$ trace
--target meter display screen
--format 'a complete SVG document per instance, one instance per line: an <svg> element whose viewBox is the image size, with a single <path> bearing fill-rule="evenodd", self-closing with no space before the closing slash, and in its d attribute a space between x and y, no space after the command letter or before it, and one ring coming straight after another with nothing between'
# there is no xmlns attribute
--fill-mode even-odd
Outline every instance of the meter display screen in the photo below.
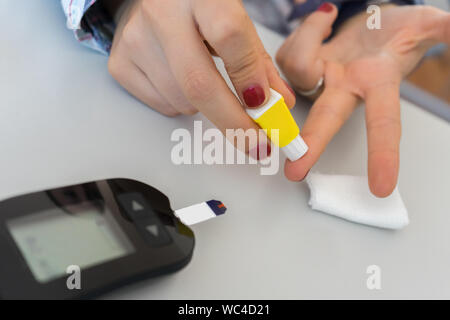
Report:
<svg viewBox="0 0 450 320"><path fill-rule="evenodd" d="M122 257L134 252L134 248L101 200L96 201L89 201L63 207L56 207L12 220L7 222L8 229L37 281L44 283L65 275L68 267L74 265L80 267L81 271L85 268L96 265Z"/></svg>

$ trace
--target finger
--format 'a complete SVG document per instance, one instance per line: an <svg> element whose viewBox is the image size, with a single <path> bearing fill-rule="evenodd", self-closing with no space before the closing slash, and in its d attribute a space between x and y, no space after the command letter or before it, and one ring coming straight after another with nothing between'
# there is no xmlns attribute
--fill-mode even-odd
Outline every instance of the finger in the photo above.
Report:
<svg viewBox="0 0 450 320"><path fill-rule="evenodd" d="M445 13L445 15L446 16L442 17L441 31L437 34L439 34L439 37L438 38L440 42L444 42L445 43L450 44L450 13Z"/></svg>
<svg viewBox="0 0 450 320"><path fill-rule="evenodd" d="M296 100L296 96L294 91L287 81L282 79L278 71L273 63L272 59L270 55L266 53L264 48L261 49L264 50L264 55L266 58L266 72L270 85L270 87L282 95L289 109L291 109L295 106Z"/></svg>
<svg viewBox="0 0 450 320"><path fill-rule="evenodd" d="M155 34L161 43L169 65L176 80L187 100L211 121L225 134L227 129L252 129L256 131L258 127L248 116L235 96L219 73L193 22L181 16L169 15L165 22L170 24L172 28L162 28L155 26ZM244 152L258 146L246 144ZM180 54L180 48L183 48L183 54ZM179 30L183 30L182 34Z"/></svg>
<svg viewBox="0 0 450 320"><path fill-rule="evenodd" d="M400 111L399 90L399 82L392 82L370 88L365 92L366 108L366 117L368 148L368 172L370 189L374 195L381 197L385 197L391 194L396 185L397 181L399 166L399 148L401 133Z"/></svg>
<svg viewBox="0 0 450 320"><path fill-rule="evenodd" d="M258 38L258 44L261 54L265 61L266 72L268 79L270 87L282 95L288 108L291 109L295 106L296 100L296 96L295 92L286 80L281 77L280 73L275 65L273 60L271 56L267 52L260 38Z"/></svg>
<svg viewBox="0 0 450 320"><path fill-rule="evenodd" d="M169 66L162 50L154 36L151 32L139 32L137 28L131 28L129 25L130 31L126 31L123 36L124 42L127 48L127 53L138 67L150 81L158 93L175 109L182 114L187 115L193 115L199 111L189 103L178 85L173 75L170 70ZM125 33L127 32L133 33L132 35Z"/></svg>
<svg viewBox="0 0 450 320"><path fill-rule="evenodd" d="M270 86L266 72L265 59L259 47L259 39L255 29L243 6L237 1L216 1L202 0L196 2L196 6L194 9L195 18L199 26L200 32L223 61L228 74L242 102L248 107L258 107L267 101L270 95ZM217 12L222 12L218 16Z"/></svg>
<svg viewBox="0 0 450 320"><path fill-rule="evenodd" d="M444 11L434 7L429 6L421 7L423 13L420 15L420 19L419 23L420 25L421 33L426 39L435 42L442 42L450 44L450 13ZM419 8L413 8L417 10Z"/></svg>
<svg viewBox="0 0 450 320"><path fill-rule="evenodd" d="M310 15L294 33L290 35L286 42L279 51L277 55L277 61L284 73L295 86L295 89L306 91L314 88L324 73L324 62L320 57L320 51L323 41L328 38L332 31L332 26L337 16L338 11L336 7L329 3L325 3L316 11Z"/></svg>
<svg viewBox="0 0 450 320"><path fill-rule="evenodd" d="M167 102L158 92L142 71L133 63L112 55L108 62L108 69L111 74L122 87L145 104L155 110L167 116L173 117L180 113Z"/></svg>
<svg viewBox="0 0 450 320"><path fill-rule="evenodd" d="M349 117L357 105L358 101L357 97L347 92L331 87L325 89L321 96L317 100L311 109L304 126L301 134L306 143L310 147L305 156L294 162L287 160L285 166L285 174L288 179L292 181L298 181L303 180L306 175L319 158L325 148Z"/></svg>

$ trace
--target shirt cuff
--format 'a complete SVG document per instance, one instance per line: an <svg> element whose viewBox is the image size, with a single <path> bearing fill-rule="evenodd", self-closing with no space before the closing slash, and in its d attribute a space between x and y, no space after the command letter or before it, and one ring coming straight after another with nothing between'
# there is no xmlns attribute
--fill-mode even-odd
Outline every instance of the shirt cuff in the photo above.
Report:
<svg viewBox="0 0 450 320"><path fill-rule="evenodd" d="M75 38L81 43L86 46L104 54L109 54L112 45L112 41L115 29L115 24L113 19L105 9L100 0L60 0L67 18L67 27L74 31Z"/></svg>

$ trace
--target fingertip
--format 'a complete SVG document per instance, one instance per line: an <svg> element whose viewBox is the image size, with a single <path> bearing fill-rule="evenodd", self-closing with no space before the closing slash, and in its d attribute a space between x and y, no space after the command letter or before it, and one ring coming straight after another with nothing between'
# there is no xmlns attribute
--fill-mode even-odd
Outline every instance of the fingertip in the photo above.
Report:
<svg viewBox="0 0 450 320"><path fill-rule="evenodd" d="M308 17L309 21L314 21L314 23L319 23L320 21L325 22L326 22L326 25L330 25L336 18L338 14L338 10L337 6L332 3L328 2L325 2L314 12Z"/></svg>
<svg viewBox="0 0 450 320"><path fill-rule="evenodd" d="M288 159L286 159L284 170L285 175L288 180L294 182L298 182L303 181L306 177L310 170L310 167L306 165L302 159L300 159L296 161L291 161Z"/></svg>
<svg viewBox="0 0 450 320"><path fill-rule="evenodd" d="M371 157L373 158L369 160L369 188L373 195L380 198L384 198L389 196L394 190L397 184L398 172L398 157L392 157L392 155L385 155L382 154Z"/></svg>
<svg viewBox="0 0 450 320"><path fill-rule="evenodd" d="M337 13L337 8L333 3L329 2L326 2L324 3L318 7L317 12L328 13L333 13L331 12Z"/></svg>
<svg viewBox="0 0 450 320"><path fill-rule="evenodd" d="M395 188L395 185L392 185L383 181L376 181L378 182L369 183L369 187L372 194L379 198L383 198L387 197L392 194Z"/></svg>

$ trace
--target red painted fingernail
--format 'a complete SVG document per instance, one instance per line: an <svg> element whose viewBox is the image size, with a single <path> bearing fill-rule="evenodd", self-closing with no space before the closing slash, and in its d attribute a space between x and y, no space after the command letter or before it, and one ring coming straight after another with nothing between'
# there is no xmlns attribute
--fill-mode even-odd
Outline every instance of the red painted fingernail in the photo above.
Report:
<svg viewBox="0 0 450 320"><path fill-rule="evenodd" d="M266 155L260 153L263 151L258 148L258 158L256 159L260 160L262 158L268 158L271 154L271 148L270 144L266 144Z"/></svg>
<svg viewBox="0 0 450 320"><path fill-rule="evenodd" d="M326 2L322 4L317 10L320 11L325 12L327 13L332 11L333 10L333 6L330 3Z"/></svg>
<svg viewBox="0 0 450 320"><path fill-rule="evenodd" d="M243 92L243 97L245 102L248 107L253 108L258 107L264 103L265 99L265 93L261 86L257 85L256 86L252 86L247 89Z"/></svg>
<svg viewBox="0 0 450 320"><path fill-rule="evenodd" d="M283 79L282 79L288 89L291 93L291 94L295 96L296 95L293 89L292 88L288 83L288 82Z"/></svg>

